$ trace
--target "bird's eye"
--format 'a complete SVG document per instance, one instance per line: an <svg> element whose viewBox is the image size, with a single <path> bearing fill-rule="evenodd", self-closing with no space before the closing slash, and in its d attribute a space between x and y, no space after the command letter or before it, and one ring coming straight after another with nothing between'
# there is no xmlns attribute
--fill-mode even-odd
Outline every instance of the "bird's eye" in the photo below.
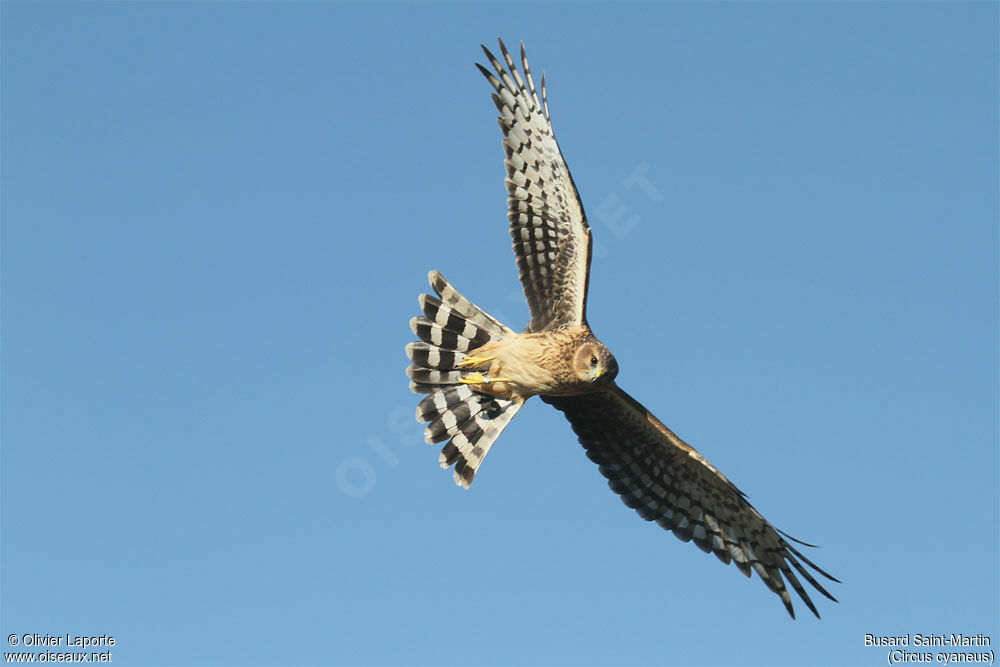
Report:
<svg viewBox="0 0 1000 667"><path fill-rule="evenodd" d="M595 357L597 356L592 356L590 360L591 365L593 366L597 366L598 362L598 359Z"/></svg>

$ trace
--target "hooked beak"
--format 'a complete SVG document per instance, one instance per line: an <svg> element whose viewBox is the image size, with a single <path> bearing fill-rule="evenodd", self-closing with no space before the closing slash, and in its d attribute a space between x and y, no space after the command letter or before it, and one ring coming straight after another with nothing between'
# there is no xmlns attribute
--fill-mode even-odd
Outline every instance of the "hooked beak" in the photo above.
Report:
<svg viewBox="0 0 1000 667"><path fill-rule="evenodd" d="M612 358L606 368L598 369L594 374L591 381L594 384L604 384L611 381L616 377L618 370L617 361Z"/></svg>

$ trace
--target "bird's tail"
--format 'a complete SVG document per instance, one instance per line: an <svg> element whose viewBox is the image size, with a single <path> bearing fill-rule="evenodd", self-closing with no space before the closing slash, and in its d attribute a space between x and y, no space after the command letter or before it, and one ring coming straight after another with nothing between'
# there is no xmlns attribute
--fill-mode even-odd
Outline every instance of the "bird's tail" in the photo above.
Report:
<svg viewBox="0 0 1000 667"><path fill-rule="evenodd" d="M443 469L453 465L456 483L468 489L480 465L494 442L523 404L523 400L511 400L477 392L459 381L468 374L458 366L467 353L491 341L511 335L513 331L480 309L458 292L436 271L431 271L428 276L430 284L437 296L422 294L418 299L424 315L415 317L410 321L411 328L421 341L409 343L405 349L412 362L407 370L413 392L429 394L417 405L416 417L419 422L428 422L425 432L425 441L430 444L446 441L439 459Z"/></svg>

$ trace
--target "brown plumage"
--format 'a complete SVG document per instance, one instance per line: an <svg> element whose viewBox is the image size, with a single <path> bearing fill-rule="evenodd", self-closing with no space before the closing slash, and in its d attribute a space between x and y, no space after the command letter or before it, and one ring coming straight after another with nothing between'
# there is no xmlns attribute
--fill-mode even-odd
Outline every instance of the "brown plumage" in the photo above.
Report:
<svg viewBox="0 0 1000 667"><path fill-rule="evenodd" d="M525 402L535 394L564 413L611 488L646 520L653 521L749 576L755 571L795 618L787 583L814 614L819 615L799 577L833 601L808 568L836 582L807 558L748 502L745 495L708 461L614 383L619 368L613 355L592 333L585 317L592 241L584 210L550 124L543 76L540 97L521 46L521 73L501 41L502 63L483 47L493 71L477 65L494 90L505 157L509 228L521 280L532 319L520 335L479 309L434 271L428 276L435 295L423 294L419 301L424 314L413 319L410 325L421 341L407 345L412 390L428 395L417 405L417 421L426 422L425 439L430 443L445 442L439 461L444 468L453 465L456 482L468 489L491 445Z"/></svg>
<svg viewBox="0 0 1000 667"><path fill-rule="evenodd" d="M586 326L574 326L569 328L539 333L514 334L502 339L488 343L468 353L467 360L485 359L481 363L465 362L468 369L484 371L484 379L492 380L477 387L478 391L502 397L526 399L539 394L552 396L588 393L612 381L617 374L617 363L610 351L599 341Z"/></svg>

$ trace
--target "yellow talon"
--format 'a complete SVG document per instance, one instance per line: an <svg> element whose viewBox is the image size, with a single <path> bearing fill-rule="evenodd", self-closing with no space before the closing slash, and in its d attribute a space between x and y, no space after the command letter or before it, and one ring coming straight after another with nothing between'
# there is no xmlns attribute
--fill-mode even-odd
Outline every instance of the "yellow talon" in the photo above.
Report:
<svg viewBox="0 0 1000 667"><path fill-rule="evenodd" d="M464 378L460 378L458 382L465 384L486 384L498 382L509 382L510 380L506 378L491 378L484 376L479 372L475 372Z"/></svg>
<svg viewBox="0 0 1000 667"><path fill-rule="evenodd" d="M482 384L488 382L481 373L475 372L466 377L459 379L459 382L465 384Z"/></svg>
<svg viewBox="0 0 1000 667"><path fill-rule="evenodd" d="M484 357L466 356L458 365L458 367L479 366L495 359L495 356Z"/></svg>

